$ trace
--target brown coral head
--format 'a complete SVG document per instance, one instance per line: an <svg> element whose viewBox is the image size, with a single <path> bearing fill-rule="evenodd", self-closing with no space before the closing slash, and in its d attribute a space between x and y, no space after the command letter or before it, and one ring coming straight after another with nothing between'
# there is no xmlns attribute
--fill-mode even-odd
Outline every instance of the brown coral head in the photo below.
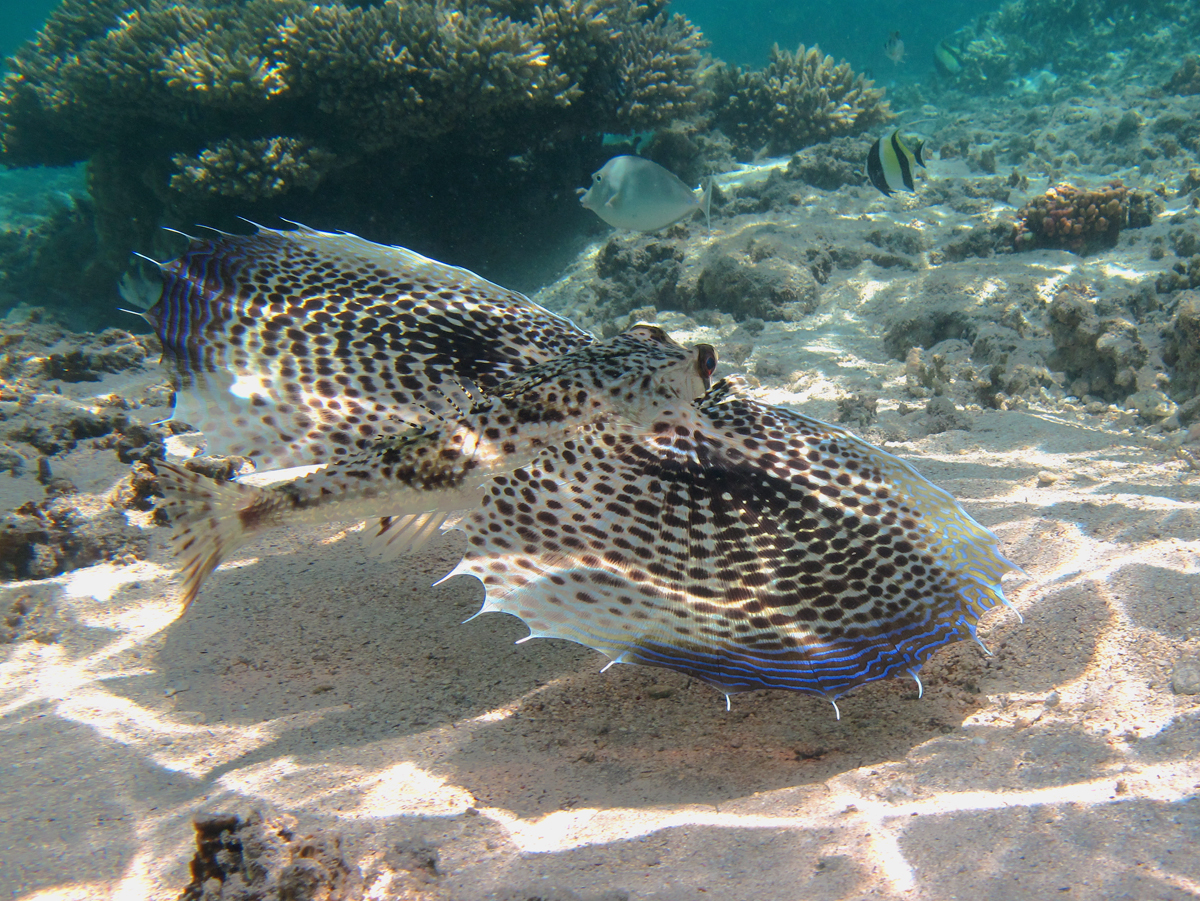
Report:
<svg viewBox="0 0 1200 901"><path fill-rule="evenodd" d="M1016 250L1039 248L1065 249L1083 254L1114 245L1118 239L1120 230L1128 218L1128 189L1118 181L1096 190L1084 189L1068 183L1056 185L1028 203L1018 213L1018 220L1014 227L1013 245Z"/></svg>

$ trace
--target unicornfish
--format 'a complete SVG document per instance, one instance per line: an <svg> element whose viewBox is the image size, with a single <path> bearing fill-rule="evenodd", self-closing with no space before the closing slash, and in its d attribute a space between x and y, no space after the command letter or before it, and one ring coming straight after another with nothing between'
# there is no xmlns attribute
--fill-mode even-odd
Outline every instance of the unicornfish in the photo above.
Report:
<svg viewBox="0 0 1200 901"><path fill-rule="evenodd" d="M603 220L614 227L646 232L658 231L702 209L708 221L710 211L712 182L703 188L691 189L673 173L649 159L626 155L613 158L593 174L591 188L578 188L582 206L593 211Z"/></svg>

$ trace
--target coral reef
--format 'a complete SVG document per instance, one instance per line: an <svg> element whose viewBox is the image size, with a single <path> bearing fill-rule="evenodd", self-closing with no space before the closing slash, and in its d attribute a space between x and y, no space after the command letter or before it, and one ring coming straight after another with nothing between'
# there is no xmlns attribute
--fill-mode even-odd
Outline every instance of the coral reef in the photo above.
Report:
<svg viewBox="0 0 1200 901"><path fill-rule="evenodd" d="M107 317L96 315L87 305L102 298L112 299L112 287L85 262L93 259L97 251L97 240L91 203L86 197L73 198L55 198L54 207L41 216L30 216L18 227L0 230L0 309L18 304L26 297L35 296L45 305L53 307L76 329L102 327Z"/></svg>
<svg viewBox="0 0 1200 901"><path fill-rule="evenodd" d="M0 579L41 579L103 560L142 558L146 556L150 543L149 536L140 529L127 523L120 510L110 508L90 518L82 514L75 499L69 496L62 496L40 503L30 502L0 517ZM52 481L48 488L72 492L72 485L55 486Z"/></svg>
<svg viewBox="0 0 1200 901"><path fill-rule="evenodd" d="M685 309L713 309L731 314L739 320L749 318L782 321L799 321L817 308L819 297L818 284L808 268L782 256L774 246L751 245L744 250L729 249L713 249L702 262L694 293Z"/></svg>
<svg viewBox="0 0 1200 901"><path fill-rule="evenodd" d="M852 137L841 137L801 151L792 156L787 168L787 177L826 191L834 191L846 185L859 186L867 184L863 162L870 147L870 140Z"/></svg>
<svg viewBox="0 0 1200 901"><path fill-rule="evenodd" d="M1129 190L1118 181L1098 190L1083 189L1070 184L1061 184L1050 189L1021 208L1012 233L1013 250L1021 251L1042 248L1066 249L1081 255L1116 245L1122 227L1129 221Z"/></svg>
<svg viewBox="0 0 1200 901"><path fill-rule="evenodd" d="M1174 263L1171 269L1159 275L1156 280L1156 288L1159 293L1171 293L1177 291L1200 287L1200 254L1196 254L1187 259Z"/></svg>
<svg viewBox="0 0 1200 901"><path fill-rule="evenodd" d="M1119 58L1119 67L1126 71L1160 63L1193 48L1193 36L1200 17L1194 5L1161 0L1130 3L1119 0L1009 0L971 24L955 32L946 42L960 52L963 69L952 77L957 83L977 91L1039 93L1051 92L1062 74L1090 72L1106 54Z"/></svg>
<svg viewBox="0 0 1200 901"><path fill-rule="evenodd" d="M355 225L345 206L374 200L391 186L376 173L436 185L444 168L470 160L479 181L517 182L499 171L514 160L581 137L666 127L701 110L706 95L698 79L703 37L686 18L668 15L662 0L555 0L543 4L506 0L462 4L431 0L310 4L301 0L200 0L185 5L168 0L65 0L50 16L38 37L15 52L0 91L0 163L14 167L91 160L89 176L102 262L110 277L126 268L129 249L158 253L157 225L224 224L233 214L254 214L248 203L325 190L302 211L311 220L336 205L342 226ZM345 187L355 181L377 184L356 194ZM548 167L534 167L531 175L555 179ZM435 218L408 210L406 222ZM476 193L477 210L489 201L484 191Z"/></svg>
<svg viewBox="0 0 1200 901"><path fill-rule="evenodd" d="M4 473L9 512L0 515L0 580L43 578L99 561L145 556L150 535L127 519L127 511L147 511L152 484L143 462L163 457L166 432L158 423L169 408L171 393L165 383L132 391L127 379L144 371L158 352L157 338L111 329L97 335L71 334L34 309L20 322L13 315L0 322L0 473Z"/></svg>
<svg viewBox="0 0 1200 901"><path fill-rule="evenodd" d="M285 816L269 819L257 811L245 818L232 814L202 814L195 817L197 851L191 864L192 880L180 896L181 901L354 901L364 897L361 871L343 854L340 836L325 831L303 836L297 833L295 819Z"/></svg>
<svg viewBox="0 0 1200 901"><path fill-rule="evenodd" d="M790 153L837 136L856 134L893 118L888 103L883 99L884 91L860 74L855 74L847 62L836 63L831 56L823 56L818 48L801 45L794 54L774 46L768 64L762 71L745 71L738 67L718 67L711 78L715 95L714 122L733 142L740 158L749 159L762 151L774 155Z"/></svg>
<svg viewBox="0 0 1200 901"><path fill-rule="evenodd" d="M1193 56L1186 58L1163 87L1165 91L1184 96L1200 94L1200 57Z"/></svg>

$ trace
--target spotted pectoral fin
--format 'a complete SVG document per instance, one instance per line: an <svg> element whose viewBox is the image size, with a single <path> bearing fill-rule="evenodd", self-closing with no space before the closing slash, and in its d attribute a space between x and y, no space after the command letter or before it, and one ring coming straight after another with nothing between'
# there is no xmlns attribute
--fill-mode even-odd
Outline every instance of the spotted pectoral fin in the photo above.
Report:
<svg viewBox="0 0 1200 901"><path fill-rule="evenodd" d="M416 553L423 549L431 539L453 527L461 517L462 511L434 510L422 513L383 517L376 523L368 524L370 545L387 559ZM482 490L476 493L475 501L482 498Z"/></svg>
<svg viewBox="0 0 1200 901"><path fill-rule="evenodd" d="M682 670L727 692L779 687L835 697L857 684L916 670L940 645L973 636L980 614L1003 600L999 579L1014 567L999 553L995 538L906 464L835 427L741 397L728 381L717 384L699 404L668 412L648 427L608 424L550 450L517 474L493 480L479 510L463 519L469 550L456 572L478 576L488 592L483 609L511 613L526 622L533 636L566 638L599 650L612 659Z"/></svg>
<svg viewBox="0 0 1200 901"><path fill-rule="evenodd" d="M217 482L202 475L172 464L160 461L156 465L159 486L165 496L159 506L172 523L172 546L180 564L181 598L185 609L194 601L204 581L232 552L246 541L251 531L247 525L254 511L269 495L265 489L234 482Z"/></svg>
<svg viewBox="0 0 1200 901"><path fill-rule="evenodd" d="M163 343L163 359L177 381L176 418L205 432L210 451L249 456L261 470L345 458L455 405L464 385L484 391L532 366L593 342L592 336L520 295L464 270L438 263L406 249L375 244L352 235L327 233L301 227L288 231L265 229L246 236L220 234L208 240L194 239L183 256L163 265L163 296L146 314Z"/></svg>

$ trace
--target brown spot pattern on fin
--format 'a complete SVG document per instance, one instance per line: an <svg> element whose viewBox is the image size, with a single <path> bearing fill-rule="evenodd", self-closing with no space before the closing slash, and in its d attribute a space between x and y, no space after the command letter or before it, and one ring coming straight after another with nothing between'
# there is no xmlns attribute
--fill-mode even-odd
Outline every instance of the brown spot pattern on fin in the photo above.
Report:
<svg viewBox="0 0 1200 901"><path fill-rule="evenodd" d="M592 336L513 291L506 290L466 270L444 265L403 248L378 245L348 234L326 233L302 227L287 231L263 229L249 236L223 235L193 242L185 254L163 266L164 294L148 315L164 345L164 360L176 375L179 390L175 417L205 432L209 452L248 456L262 470L341 458L446 410L467 404L472 384L485 391L531 366L592 342Z"/></svg>
<svg viewBox="0 0 1200 901"><path fill-rule="evenodd" d="M938 646L973 636L981 614L1004 600L999 582L1014 567L999 552L995 537L904 462L833 426L741 397L725 379L697 405L669 411L646 427L612 423L548 451L530 467L493 481L482 507L461 522L470 543L457 572L478 576L488 589L485 608L519 616L536 636L565 638L598 649L614 660L667 667L687 673L729 692L766 688L792 689L835 698L856 684L917 670Z"/></svg>

